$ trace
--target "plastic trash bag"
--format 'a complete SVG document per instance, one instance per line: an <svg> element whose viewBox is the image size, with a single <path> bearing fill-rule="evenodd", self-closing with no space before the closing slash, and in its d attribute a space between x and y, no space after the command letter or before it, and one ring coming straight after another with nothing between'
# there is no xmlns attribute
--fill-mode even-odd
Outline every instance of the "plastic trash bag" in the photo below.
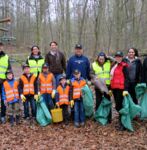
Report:
<svg viewBox="0 0 147 150"><path fill-rule="evenodd" d="M106 92L104 93L108 94L108 90L109 91L106 85L105 79L99 78L95 75L91 75L92 80L91 81L95 86L97 88L103 93Z"/></svg>
<svg viewBox="0 0 147 150"><path fill-rule="evenodd" d="M130 95L128 95L124 97L123 102L123 107L119 112L121 115L121 121L124 127L129 130L132 131L134 131L132 124L132 121L135 116L141 112L141 108L140 106L135 104L132 99Z"/></svg>
<svg viewBox="0 0 147 150"><path fill-rule="evenodd" d="M83 104L84 104L85 114L86 117L91 117L93 115L94 111L93 108L94 110L94 101L93 94L91 90L88 86L89 85L87 85L83 87L82 90Z"/></svg>
<svg viewBox="0 0 147 150"><path fill-rule="evenodd" d="M95 116L94 117L96 121L103 125L106 125L108 122L108 116L111 110L111 105L112 105L111 101L110 101L106 98L103 96L102 99L102 101L95 113Z"/></svg>
<svg viewBox="0 0 147 150"><path fill-rule="evenodd" d="M37 103L37 110L36 119L40 126L46 126L52 122L52 118L50 113L44 101L43 102L43 98L41 95L40 98L38 102Z"/></svg>
<svg viewBox="0 0 147 150"><path fill-rule="evenodd" d="M147 87L145 83L140 83L142 84L137 84L137 85L135 89L137 98L139 101L139 105L140 105L142 109L140 117L142 120L147 119Z"/></svg>

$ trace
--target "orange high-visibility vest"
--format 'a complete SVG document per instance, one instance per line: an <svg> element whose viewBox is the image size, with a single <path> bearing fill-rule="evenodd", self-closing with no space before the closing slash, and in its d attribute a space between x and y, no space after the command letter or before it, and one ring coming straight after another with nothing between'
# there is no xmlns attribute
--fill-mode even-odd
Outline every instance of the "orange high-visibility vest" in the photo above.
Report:
<svg viewBox="0 0 147 150"><path fill-rule="evenodd" d="M9 102L14 100L14 98L19 99L18 85L18 82L16 81L14 81L14 84L12 88L11 85L7 82L9 81L6 81L3 83L6 95L6 101Z"/></svg>
<svg viewBox="0 0 147 150"><path fill-rule="evenodd" d="M23 83L23 95L28 95L29 94L34 95L35 91L34 93L34 83L36 78L33 74L31 77L30 81L28 81L28 79L23 75L22 74L21 79Z"/></svg>
<svg viewBox="0 0 147 150"><path fill-rule="evenodd" d="M81 92L82 87L86 85L86 81L84 80L79 81L79 82L75 80L75 81L72 82L73 90L73 99L79 99L82 95L82 90Z"/></svg>
<svg viewBox="0 0 147 150"><path fill-rule="evenodd" d="M46 93L51 94L51 93L53 89L53 83L52 85L53 79L53 74L51 73L48 74L46 78L43 74L44 73L40 73L39 75L40 85L40 93L42 94Z"/></svg>
<svg viewBox="0 0 147 150"><path fill-rule="evenodd" d="M68 84L64 90L63 88L60 84L57 88L57 92L59 93L59 105L63 105L64 104L68 105L69 103L69 92L70 86L69 88Z"/></svg>

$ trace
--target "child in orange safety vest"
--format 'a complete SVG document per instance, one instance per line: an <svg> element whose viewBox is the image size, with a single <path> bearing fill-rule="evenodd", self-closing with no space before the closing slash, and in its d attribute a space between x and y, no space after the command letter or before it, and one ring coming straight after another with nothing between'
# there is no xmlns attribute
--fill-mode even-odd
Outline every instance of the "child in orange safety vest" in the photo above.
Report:
<svg viewBox="0 0 147 150"><path fill-rule="evenodd" d="M31 73L30 72L30 66L27 64L25 64L21 67L23 67L23 72L24 72L21 76L19 82L19 88L20 96L24 106L24 119L30 120L31 121L35 121L36 119L36 104L35 99L37 102L38 98L38 94L37 96L38 92L37 85L37 80L36 76ZM29 105L30 103L31 111L32 116L30 117L29 109Z"/></svg>
<svg viewBox="0 0 147 150"><path fill-rule="evenodd" d="M67 83L66 81L66 77L67 76L63 75L61 76L60 76L59 80L59 84L57 88L56 99L56 105L61 108L62 108L63 118L64 123L65 121L65 125L68 125L69 119L68 105L70 104L69 101L70 87Z"/></svg>
<svg viewBox="0 0 147 150"><path fill-rule="evenodd" d="M9 118L11 126L15 125L14 124L14 119L16 122L16 124L19 124L19 109L20 111L19 102L19 96L18 87L18 83L14 78L14 76L12 70L8 70L6 73L6 79L3 84L2 89L2 99L7 107L7 111L10 118Z"/></svg>
<svg viewBox="0 0 147 150"><path fill-rule="evenodd" d="M56 88L56 82L53 74L49 71L48 66L49 68L48 64L44 63L46 64L43 64L42 68L42 72L39 74L38 79L38 84L39 88L38 86L39 92L38 90L38 95L41 95L42 96L44 101L45 101L47 108L48 106L49 111L54 108L53 98L55 98Z"/></svg>
<svg viewBox="0 0 147 150"><path fill-rule="evenodd" d="M85 113L83 104L82 91L81 89L86 85L86 80L85 82L84 78L81 77L81 73L80 71L76 69L76 71L75 69L73 73L74 77L71 80L71 88L72 94L70 99L71 99L70 103L72 108L74 104L74 123L75 127L77 127L84 126L85 124Z"/></svg>

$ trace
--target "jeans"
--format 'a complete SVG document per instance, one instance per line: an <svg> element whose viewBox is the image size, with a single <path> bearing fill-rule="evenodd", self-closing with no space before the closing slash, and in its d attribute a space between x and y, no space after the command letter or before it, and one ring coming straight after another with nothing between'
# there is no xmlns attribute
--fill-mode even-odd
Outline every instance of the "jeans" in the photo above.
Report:
<svg viewBox="0 0 147 150"><path fill-rule="evenodd" d="M61 74L54 74L54 75L56 82L56 88L59 84L59 78L63 75Z"/></svg>
<svg viewBox="0 0 147 150"><path fill-rule="evenodd" d="M50 110L54 108L54 104L52 98L51 99L51 94L45 93L47 94L42 94L43 99L46 104L47 108Z"/></svg>
<svg viewBox="0 0 147 150"><path fill-rule="evenodd" d="M7 110L9 115L16 116L20 115L19 114L20 109L19 102L13 102L15 103L8 104L8 109Z"/></svg>
<svg viewBox="0 0 147 150"><path fill-rule="evenodd" d="M29 104L31 108L32 117L35 118L36 118L36 103L34 99L34 96L26 96L26 100L27 101L23 102L24 108L24 116L25 118L30 117L29 110Z"/></svg>
<svg viewBox="0 0 147 150"><path fill-rule="evenodd" d="M85 115L83 101L81 100L75 100L74 109L74 122L77 123L81 123L85 122Z"/></svg>

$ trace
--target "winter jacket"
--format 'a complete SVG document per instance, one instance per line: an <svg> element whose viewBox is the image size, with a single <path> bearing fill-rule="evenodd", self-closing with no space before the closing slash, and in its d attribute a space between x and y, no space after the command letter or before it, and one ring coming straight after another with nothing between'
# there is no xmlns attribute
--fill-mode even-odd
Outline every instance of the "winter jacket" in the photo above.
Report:
<svg viewBox="0 0 147 150"><path fill-rule="evenodd" d="M124 62L122 62L118 64L114 71L114 72L113 76L111 80L111 89L120 89L128 91L129 86L129 82L130 78L129 80L128 68L128 64Z"/></svg>
<svg viewBox="0 0 147 150"><path fill-rule="evenodd" d="M142 82L147 84L147 57L146 57L143 62L142 75Z"/></svg>
<svg viewBox="0 0 147 150"><path fill-rule="evenodd" d="M58 74L62 74L65 70L66 72L66 61L65 57L63 53L59 51L57 51L57 53L55 55L51 54L51 52L48 53L45 58L45 62L49 65L49 69L54 75Z"/></svg>
<svg viewBox="0 0 147 150"><path fill-rule="evenodd" d="M2 99L4 102L7 98L6 97L6 92L3 84L2 89ZM14 85L15 79L9 80L8 79L5 81L8 81L9 84L12 88ZM19 99L17 98L15 98L11 101L7 103L11 104L19 101Z"/></svg>
<svg viewBox="0 0 147 150"><path fill-rule="evenodd" d="M131 62L130 61L127 56L124 60L124 63L125 61L128 65L128 66L129 80L130 78L129 82L137 84L138 83L141 81L142 71L142 64L140 59L136 58Z"/></svg>
<svg viewBox="0 0 147 150"><path fill-rule="evenodd" d="M73 71L77 69L81 72L81 77L83 77L85 79L90 79L89 75L90 73L90 63L87 57L86 57L82 55L80 56L75 55L73 56L69 59L67 66L67 70L66 73L67 79L69 79L73 78Z"/></svg>

